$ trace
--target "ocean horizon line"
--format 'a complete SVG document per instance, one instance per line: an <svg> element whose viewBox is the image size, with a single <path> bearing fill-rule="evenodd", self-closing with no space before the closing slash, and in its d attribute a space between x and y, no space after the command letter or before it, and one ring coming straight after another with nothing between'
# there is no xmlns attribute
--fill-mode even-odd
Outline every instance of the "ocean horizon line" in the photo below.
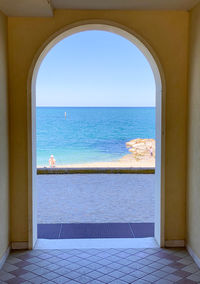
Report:
<svg viewBox="0 0 200 284"><path fill-rule="evenodd" d="M35 106L38 108L51 108L49 107L54 108L156 108L156 106Z"/></svg>

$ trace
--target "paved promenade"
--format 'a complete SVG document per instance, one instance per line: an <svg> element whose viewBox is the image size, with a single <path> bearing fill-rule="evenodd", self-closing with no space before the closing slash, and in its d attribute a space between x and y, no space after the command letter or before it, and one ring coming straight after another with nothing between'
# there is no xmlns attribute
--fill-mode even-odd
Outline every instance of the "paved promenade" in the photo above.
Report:
<svg viewBox="0 0 200 284"><path fill-rule="evenodd" d="M69 174L65 175L37 175L38 204L38 223L42 224L49 223L115 223L154 222L154 203L155 181L155 175L151 174Z"/></svg>

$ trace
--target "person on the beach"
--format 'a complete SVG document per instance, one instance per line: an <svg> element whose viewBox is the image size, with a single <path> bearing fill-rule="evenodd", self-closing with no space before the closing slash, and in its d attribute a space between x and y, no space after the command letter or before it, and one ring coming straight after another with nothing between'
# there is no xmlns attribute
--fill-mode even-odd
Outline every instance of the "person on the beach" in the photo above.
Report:
<svg viewBox="0 0 200 284"><path fill-rule="evenodd" d="M153 150L151 145L149 151L150 149L150 155L153 156Z"/></svg>
<svg viewBox="0 0 200 284"><path fill-rule="evenodd" d="M51 167L55 167L56 160L55 159L53 155L51 155L49 161L50 168Z"/></svg>

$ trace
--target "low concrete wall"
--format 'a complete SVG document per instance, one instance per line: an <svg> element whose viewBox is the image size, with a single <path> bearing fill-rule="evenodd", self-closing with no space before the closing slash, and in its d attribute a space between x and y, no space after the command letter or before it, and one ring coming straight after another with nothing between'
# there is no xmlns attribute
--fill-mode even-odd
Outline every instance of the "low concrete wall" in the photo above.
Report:
<svg viewBox="0 0 200 284"><path fill-rule="evenodd" d="M155 172L155 168L87 168L83 167L85 168L37 168L37 173L38 175L45 174L98 174L96 173L103 174L154 174Z"/></svg>

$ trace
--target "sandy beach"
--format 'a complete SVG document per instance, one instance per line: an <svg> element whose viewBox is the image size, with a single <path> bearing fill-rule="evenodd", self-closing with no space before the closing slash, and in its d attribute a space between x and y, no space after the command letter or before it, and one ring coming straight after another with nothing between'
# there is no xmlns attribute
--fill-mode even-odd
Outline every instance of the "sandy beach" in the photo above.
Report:
<svg viewBox="0 0 200 284"><path fill-rule="evenodd" d="M135 159L132 154L129 154L125 156L118 160L109 162L101 162L87 163L73 164L57 165L56 164L54 168L116 168L154 168L155 166L155 159L154 157L150 157L138 160ZM38 168L50 168L49 166L45 166L39 165Z"/></svg>

